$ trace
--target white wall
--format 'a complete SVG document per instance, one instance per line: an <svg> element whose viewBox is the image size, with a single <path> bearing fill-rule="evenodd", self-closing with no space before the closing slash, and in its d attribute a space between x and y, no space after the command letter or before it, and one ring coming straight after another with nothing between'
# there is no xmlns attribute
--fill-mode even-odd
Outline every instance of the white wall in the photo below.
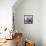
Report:
<svg viewBox="0 0 46 46"><path fill-rule="evenodd" d="M42 46L46 46L46 0L42 0L41 3L41 37L42 39L41 38L42 42Z"/></svg>
<svg viewBox="0 0 46 46"><path fill-rule="evenodd" d="M41 43L41 17L40 19L41 15L40 12L41 14L40 6L41 8L41 3L40 2L42 1L38 0L23 0L23 1L16 9L14 13L15 17L15 28L19 31L17 32L22 32L23 33L25 38L28 37L26 38L31 39L35 41L36 42L36 46L42 46L40 45ZM33 15L33 24L24 24L24 15Z"/></svg>
<svg viewBox="0 0 46 46"><path fill-rule="evenodd" d="M0 27L6 27L10 29L12 28L12 8L13 4L17 1L15 0L0 0Z"/></svg>

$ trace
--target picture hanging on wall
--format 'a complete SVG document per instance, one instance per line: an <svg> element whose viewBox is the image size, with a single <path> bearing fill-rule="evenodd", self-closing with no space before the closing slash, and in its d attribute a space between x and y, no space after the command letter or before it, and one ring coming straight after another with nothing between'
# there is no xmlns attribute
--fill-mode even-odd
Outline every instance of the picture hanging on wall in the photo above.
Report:
<svg viewBox="0 0 46 46"><path fill-rule="evenodd" d="M33 15L24 15L24 24L33 24Z"/></svg>

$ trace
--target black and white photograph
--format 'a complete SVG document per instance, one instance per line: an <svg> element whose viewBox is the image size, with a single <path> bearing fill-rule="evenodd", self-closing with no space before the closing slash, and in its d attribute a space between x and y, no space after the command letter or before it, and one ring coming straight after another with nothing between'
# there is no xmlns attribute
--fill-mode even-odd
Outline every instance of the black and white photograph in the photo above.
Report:
<svg viewBox="0 0 46 46"><path fill-rule="evenodd" d="M33 15L24 15L24 24L33 24Z"/></svg>

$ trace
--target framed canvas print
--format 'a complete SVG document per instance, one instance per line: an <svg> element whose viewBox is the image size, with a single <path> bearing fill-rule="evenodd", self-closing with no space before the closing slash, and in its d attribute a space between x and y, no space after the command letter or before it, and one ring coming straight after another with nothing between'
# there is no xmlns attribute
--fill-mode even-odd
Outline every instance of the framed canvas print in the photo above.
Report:
<svg viewBox="0 0 46 46"><path fill-rule="evenodd" d="M33 15L24 15L24 24L33 24Z"/></svg>

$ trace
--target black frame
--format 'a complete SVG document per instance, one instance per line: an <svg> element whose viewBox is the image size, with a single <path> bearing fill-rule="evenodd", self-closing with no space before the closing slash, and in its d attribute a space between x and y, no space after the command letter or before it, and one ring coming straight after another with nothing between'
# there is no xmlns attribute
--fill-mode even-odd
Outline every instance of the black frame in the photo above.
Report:
<svg viewBox="0 0 46 46"><path fill-rule="evenodd" d="M33 24L33 22L33 15L29 15L24 15L24 24ZM25 19L26 16L27 16L28 19L29 19L28 21L27 23ZM28 17L31 17L32 17L32 18L30 18L30 19Z"/></svg>

